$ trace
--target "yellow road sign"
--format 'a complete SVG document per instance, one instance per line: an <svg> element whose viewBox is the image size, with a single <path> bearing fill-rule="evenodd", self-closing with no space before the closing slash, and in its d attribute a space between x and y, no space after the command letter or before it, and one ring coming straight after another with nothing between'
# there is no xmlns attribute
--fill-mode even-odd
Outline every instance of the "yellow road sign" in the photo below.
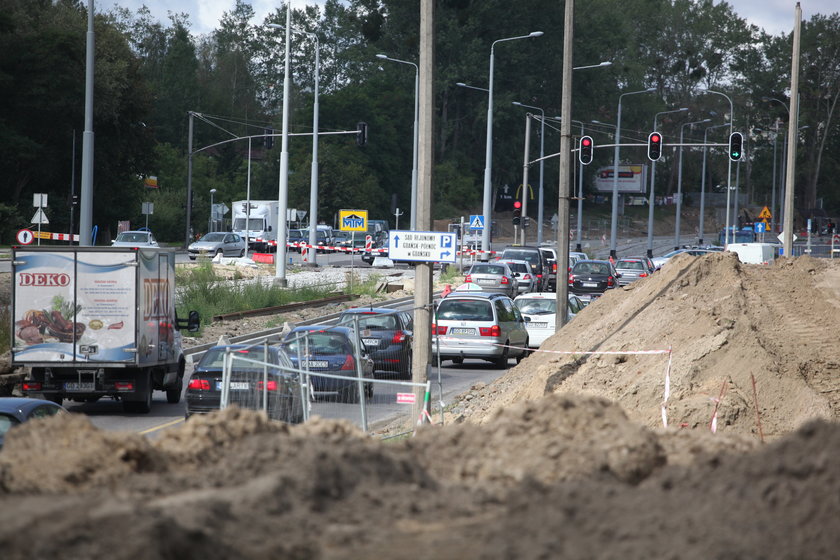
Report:
<svg viewBox="0 0 840 560"><path fill-rule="evenodd" d="M767 220L772 218L772 215L770 211L767 206L764 206L758 217L761 220Z"/></svg>
<svg viewBox="0 0 840 560"><path fill-rule="evenodd" d="M339 227L340 231L358 231L363 232L367 230L368 210L339 210Z"/></svg>

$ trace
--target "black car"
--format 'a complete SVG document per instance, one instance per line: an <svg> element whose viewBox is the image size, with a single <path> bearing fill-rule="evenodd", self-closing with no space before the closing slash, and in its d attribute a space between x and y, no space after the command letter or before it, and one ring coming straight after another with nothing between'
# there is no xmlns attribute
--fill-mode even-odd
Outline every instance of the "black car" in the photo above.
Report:
<svg viewBox="0 0 840 560"><path fill-rule="evenodd" d="M534 273L538 278L535 290L539 292L548 291L549 287L549 266L544 254L538 247L528 246L510 246L505 248L499 260L525 260L529 262Z"/></svg>
<svg viewBox="0 0 840 560"><path fill-rule="evenodd" d="M214 346L205 352L190 378L185 395L186 399L186 419L195 414L204 414L220 409L221 402L224 361L229 350L232 358L230 378L229 403L247 409L266 410L269 418L290 423L301 423L304 418L302 397L299 376L292 371L293 364L280 347L272 346L265 347L236 344ZM272 364L266 368L265 363Z"/></svg>
<svg viewBox="0 0 840 560"><path fill-rule="evenodd" d="M569 291L582 298L594 298L603 294L606 290L617 287L620 276L610 261L592 260L581 260L574 264L568 278Z"/></svg>
<svg viewBox="0 0 840 560"><path fill-rule="evenodd" d="M33 398L3 397L0 400L0 448L2 448L5 439L5 435L12 429L27 421L39 418L49 417L60 414L69 414L62 406L51 401Z"/></svg>
<svg viewBox="0 0 840 560"><path fill-rule="evenodd" d="M389 378L391 373L396 373L401 379L411 379L412 373L411 347L413 335L413 319L408 312L384 308L354 308L343 311L338 320L339 325L354 328L358 326L362 341L374 362L375 378Z"/></svg>

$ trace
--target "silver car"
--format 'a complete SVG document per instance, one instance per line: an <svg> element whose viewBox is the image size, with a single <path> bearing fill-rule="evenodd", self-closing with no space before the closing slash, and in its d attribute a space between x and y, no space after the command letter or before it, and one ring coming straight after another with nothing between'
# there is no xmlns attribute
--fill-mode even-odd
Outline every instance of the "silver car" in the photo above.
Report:
<svg viewBox="0 0 840 560"><path fill-rule="evenodd" d="M615 263L615 270L621 275L617 282L621 286L627 285L641 278L648 277L653 273L645 259L629 257L620 259Z"/></svg>
<svg viewBox="0 0 840 560"><path fill-rule="evenodd" d="M116 238L112 242L112 246L119 247L159 247L159 245L150 231L136 230L138 231L125 231L118 234Z"/></svg>
<svg viewBox="0 0 840 560"><path fill-rule="evenodd" d="M503 262L508 265L516 279L518 284L517 294L521 294L535 291L537 283L537 279L528 261L520 260L505 260L497 262Z"/></svg>
<svg viewBox="0 0 840 560"><path fill-rule="evenodd" d="M197 241L189 245L188 250L188 255L191 260L195 260L199 256L207 256L212 258L217 255L221 255L225 257L245 257L247 250L245 240L238 234L230 232L212 232L206 234Z"/></svg>
<svg viewBox="0 0 840 560"><path fill-rule="evenodd" d="M502 293L512 298L516 296L518 292L518 283L513 272L504 261L489 263L477 263L472 266L465 278L465 282L474 284L480 287L483 291L490 292L497 292Z"/></svg>
<svg viewBox="0 0 840 560"><path fill-rule="evenodd" d="M432 328L433 336L432 345L433 353L440 356L441 360L450 359L456 364L461 364L465 358L474 358L492 361L497 368L506 368L510 357L515 357L519 361L528 354L529 336L522 314L509 297L496 293L468 292L453 292L444 298L437 307L435 321Z"/></svg>

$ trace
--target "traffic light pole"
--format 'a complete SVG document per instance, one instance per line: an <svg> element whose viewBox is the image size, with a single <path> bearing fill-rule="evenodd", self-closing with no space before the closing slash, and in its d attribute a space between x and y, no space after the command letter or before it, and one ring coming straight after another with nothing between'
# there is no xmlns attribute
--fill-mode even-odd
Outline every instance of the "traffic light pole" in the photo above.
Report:
<svg viewBox="0 0 840 560"><path fill-rule="evenodd" d="M526 117L525 140L523 166L522 201L522 212L520 220L520 225L521 237L520 244L525 246L526 232L525 222L527 218L528 200L529 188L528 190L529 172L530 165L529 162L530 136L531 130L531 115L529 112Z"/></svg>

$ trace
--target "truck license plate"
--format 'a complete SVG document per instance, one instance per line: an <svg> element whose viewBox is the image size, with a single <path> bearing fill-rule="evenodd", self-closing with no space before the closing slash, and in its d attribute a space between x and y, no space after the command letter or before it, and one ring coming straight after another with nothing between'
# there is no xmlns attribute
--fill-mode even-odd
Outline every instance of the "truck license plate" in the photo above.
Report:
<svg viewBox="0 0 840 560"><path fill-rule="evenodd" d="M65 382L64 387L65 391L70 392L91 392L95 390L95 382Z"/></svg>

